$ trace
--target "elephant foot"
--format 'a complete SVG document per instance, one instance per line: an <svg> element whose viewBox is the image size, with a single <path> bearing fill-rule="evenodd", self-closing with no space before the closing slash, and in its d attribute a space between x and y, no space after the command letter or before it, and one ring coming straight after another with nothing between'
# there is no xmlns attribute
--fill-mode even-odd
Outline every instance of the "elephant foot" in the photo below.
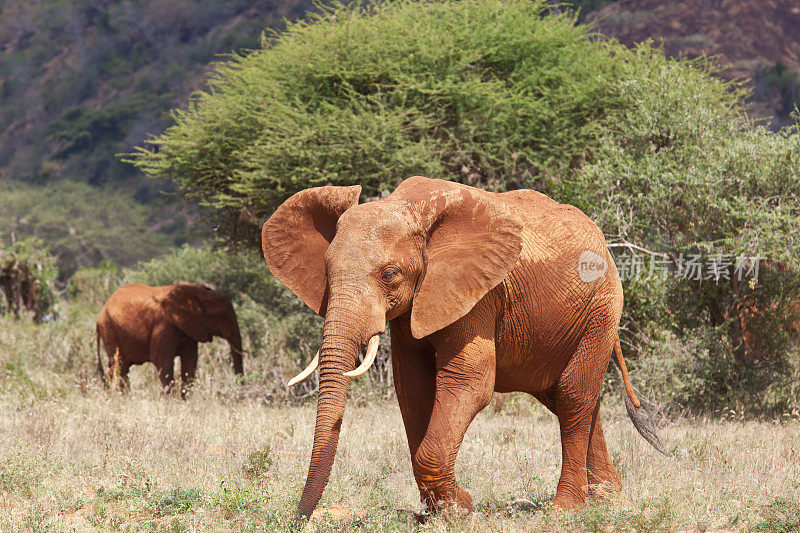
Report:
<svg viewBox="0 0 800 533"><path fill-rule="evenodd" d="M466 491L460 488L456 501L456 507L464 512L462 514L470 514L473 510L473 501L471 495Z"/></svg>
<svg viewBox="0 0 800 533"><path fill-rule="evenodd" d="M568 511L579 510L585 507L586 502L589 492L587 486L582 486L580 490L565 490L560 487L557 491L556 496L552 503L555 506Z"/></svg>
<svg viewBox="0 0 800 533"><path fill-rule="evenodd" d="M594 468L589 468L589 483L588 494L590 498L601 498L609 494L621 492L622 488L622 483L613 465L610 462Z"/></svg>
<svg viewBox="0 0 800 533"><path fill-rule="evenodd" d="M569 511L580 510L584 508L586 503L585 500L573 497L567 497L569 496L562 497L558 496L553 500L552 504L556 507Z"/></svg>
<svg viewBox="0 0 800 533"><path fill-rule="evenodd" d="M469 514L473 511L473 501L471 495L466 491L459 487L455 498L439 498L434 494L428 491L422 492L422 500L426 505L428 511L431 515L438 516L463 516Z"/></svg>

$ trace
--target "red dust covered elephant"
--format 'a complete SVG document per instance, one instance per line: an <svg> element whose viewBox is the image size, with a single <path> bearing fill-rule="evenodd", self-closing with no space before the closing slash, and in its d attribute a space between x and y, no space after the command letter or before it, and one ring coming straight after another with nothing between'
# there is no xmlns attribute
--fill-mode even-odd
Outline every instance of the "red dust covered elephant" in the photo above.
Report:
<svg viewBox="0 0 800 533"><path fill-rule="evenodd" d="M471 421L489 402L494 392L522 391L532 394L559 418L564 463L553 504L569 509L580 507L601 488L618 489L621 484L606 447L599 412L599 394L612 350L622 370L630 415L640 432L657 447L657 440L630 385L620 349L618 328L623 302L622 286L602 233L581 211L530 190L493 193L446 181L415 177L403 181L387 199L358 205L360 187L321 187L301 191L284 202L262 228L263 252L271 272L325 319L321 351L299 379L319 368L319 397L310 467L298 512L307 518L318 503L328 479L336 451L350 378L365 372L374 357L377 336L389 325L394 383L407 435L414 476L423 500L432 514L454 506L471 512L472 498L456 481L454 464L460 444ZM370 344L363 364L354 371L361 348Z"/></svg>
<svg viewBox="0 0 800 533"><path fill-rule="evenodd" d="M162 386L170 390L173 385L174 358L179 357L181 362L182 396L195 377L198 355L198 342L210 342L214 336L222 337L229 343L235 374L243 374L242 357L242 341L236 315L228 295L203 285L182 283L174 285L155 287L140 284L126 285L114 292L105 304L97 320L97 362L99 375L104 376L100 354L101 338L109 360L109 371L115 366L125 384L130 366L150 362L156 366Z"/></svg>

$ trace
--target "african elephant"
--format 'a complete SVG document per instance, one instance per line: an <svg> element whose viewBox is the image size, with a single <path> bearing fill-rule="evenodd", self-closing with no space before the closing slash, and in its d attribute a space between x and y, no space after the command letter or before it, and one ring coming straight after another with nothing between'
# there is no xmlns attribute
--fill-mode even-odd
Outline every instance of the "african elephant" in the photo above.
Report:
<svg viewBox="0 0 800 533"><path fill-rule="evenodd" d="M784 307L780 312L777 304L761 307L756 303L751 303L742 307L734 318L734 325L738 327L741 334L742 345L741 350L741 357L745 360L750 361L772 355L772 351L770 343L771 338L762 329L765 322L775 325L779 324L794 342L800 341L800 299Z"/></svg>
<svg viewBox="0 0 800 533"><path fill-rule="evenodd" d="M621 354L618 333L623 297L621 283L600 229L579 210L530 190L493 193L446 181L415 177L404 180L388 198L359 205L360 186L304 189L284 202L262 227L262 247L270 271L317 313L325 317L319 357L292 383L319 368L319 394L310 467L297 513L309 517L327 484L337 446L350 378L363 373L375 357L376 339L389 322L394 383L410 451L413 472L421 497L431 513L457 508L472 511L472 497L455 482L454 461L469 423L489 402L494 392L524 391L533 395L558 417L561 430L563 464L554 504L566 508L579 508L601 485L618 490L621 485L605 444L599 412L599 393L612 350L623 374L631 416L640 433L650 423L632 390ZM364 362L354 371L361 348L370 341Z"/></svg>
<svg viewBox="0 0 800 533"><path fill-rule="evenodd" d="M109 371L116 365L121 378L127 384L130 365L152 362L157 368L162 386L169 391L174 384L173 375L174 357L179 356L181 360L182 397L194 378L198 359L197 342L210 342L215 335L223 338L229 343L235 374L243 374L241 337L235 312L228 296L203 285L181 283L174 285L153 287L142 284L126 285L114 292L105 304L97 320L97 359L98 371L105 382L100 353L101 337L109 360Z"/></svg>

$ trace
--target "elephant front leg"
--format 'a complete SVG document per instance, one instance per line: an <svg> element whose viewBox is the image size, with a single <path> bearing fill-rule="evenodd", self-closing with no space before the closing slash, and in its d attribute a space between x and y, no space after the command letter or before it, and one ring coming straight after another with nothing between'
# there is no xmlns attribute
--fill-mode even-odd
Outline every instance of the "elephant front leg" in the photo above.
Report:
<svg viewBox="0 0 800 533"><path fill-rule="evenodd" d="M413 458L413 469L422 498L431 514L455 509L468 512L472 512L472 499L468 492L460 487L455 478L455 463L457 454L468 426L477 414L488 405L493 393L495 372L495 356L493 335L484 336L476 335L467 341L453 343L452 336L447 342L437 343L437 367L434 405L426 433Z"/></svg>
<svg viewBox="0 0 800 533"><path fill-rule="evenodd" d="M194 381L196 372L198 356L198 342L190 341L185 344L181 349L179 353L181 365L181 379L182 383L181 390L181 398L185 399Z"/></svg>
<svg viewBox="0 0 800 533"><path fill-rule="evenodd" d="M392 367L396 393L406 433L412 461L427 431L434 402L436 366L436 354L430 343L412 338L408 316L398 318L390 322Z"/></svg>
<svg viewBox="0 0 800 533"><path fill-rule="evenodd" d="M165 393L171 392L174 382L174 359L178 348L184 335L175 327L168 323L160 323L155 326L151 336L150 355L150 359L156 366L161 384Z"/></svg>

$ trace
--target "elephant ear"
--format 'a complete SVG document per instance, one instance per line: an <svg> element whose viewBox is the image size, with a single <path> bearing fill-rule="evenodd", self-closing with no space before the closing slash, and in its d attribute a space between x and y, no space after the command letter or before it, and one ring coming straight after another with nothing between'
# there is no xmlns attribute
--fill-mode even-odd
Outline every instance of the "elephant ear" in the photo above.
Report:
<svg viewBox="0 0 800 533"><path fill-rule="evenodd" d="M270 271L313 310L324 317L327 301L327 282L325 264L325 256L328 246L335 236L338 219L347 209L357 204L361 190L360 186L339 187L334 185L303 190L293 195L281 205L262 227L262 247L264 256Z"/></svg>
<svg viewBox="0 0 800 533"><path fill-rule="evenodd" d="M522 247L522 224L494 194L455 183L418 177L403 181L396 191L409 202L412 207L417 206L426 236L426 269L412 305L411 328L414 338L422 338L446 327L465 315L493 288L503 281L517 263Z"/></svg>
<svg viewBox="0 0 800 533"><path fill-rule="evenodd" d="M209 342L212 337L207 318L206 306L204 302L203 293L211 290L203 286L183 283L175 286L160 302L167 320L197 342Z"/></svg>

